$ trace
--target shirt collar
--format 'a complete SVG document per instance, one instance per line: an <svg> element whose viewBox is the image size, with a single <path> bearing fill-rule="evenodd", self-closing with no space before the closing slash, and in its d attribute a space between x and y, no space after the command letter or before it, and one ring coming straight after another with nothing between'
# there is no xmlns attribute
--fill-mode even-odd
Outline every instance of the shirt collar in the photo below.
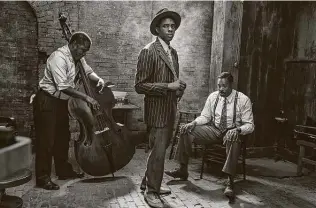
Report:
<svg viewBox="0 0 316 208"><path fill-rule="evenodd" d="M227 103L229 103L233 102L234 98L235 98L236 90L232 89L232 90L231 94L227 97ZM224 97L222 97L220 98L224 100Z"/></svg>
<svg viewBox="0 0 316 208"><path fill-rule="evenodd" d="M64 46L58 49L58 50L64 54L64 55L68 57L70 61L74 63L74 61L68 45L68 44Z"/></svg>
<svg viewBox="0 0 316 208"><path fill-rule="evenodd" d="M160 42L165 51L168 53L169 50L170 52L170 46L164 41L163 41L159 36L158 39Z"/></svg>

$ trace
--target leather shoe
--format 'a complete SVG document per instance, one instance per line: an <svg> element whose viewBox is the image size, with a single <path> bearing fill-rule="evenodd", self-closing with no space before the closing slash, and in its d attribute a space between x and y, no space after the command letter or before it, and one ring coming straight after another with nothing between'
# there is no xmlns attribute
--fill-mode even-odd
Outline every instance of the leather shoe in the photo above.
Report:
<svg viewBox="0 0 316 208"><path fill-rule="evenodd" d="M163 208L164 206L164 204L162 200L158 194L153 192L145 192L144 194L144 198L147 203L150 207L159 208Z"/></svg>
<svg viewBox="0 0 316 208"><path fill-rule="evenodd" d="M171 190L167 188L161 186L160 189L160 193L158 194L162 195L167 194L171 194ZM147 190L146 189L146 180L145 182L143 178L142 184L141 182L140 189L143 191Z"/></svg>
<svg viewBox="0 0 316 208"><path fill-rule="evenodd" d="M140 186L140 189L143 191L147 190L146 189L146 181L145 176L142 180L142 182Z"/></svg>
<svg viewBox="0 0 316 208"><path fill-rule="evenodd" d="M234 185L233 182L232 183L230 179L227 180L227 185L224 191L224 195L230 199L231 200L233 200L235 196L235 194L233 186Z"/></svg>
<svg viewBox="0 0 316 208"><path fill-rule="evenodd" d="M178 170L170 171L165 171L166 174L174 178L180 178L182 180L187 180L188 178L188 172L181 171L180 169L176 169Z"/></svg>
<svg viewBox="0 0 316 208"><path fill-rule="evenodd" d="M48 190L59 190L59 186L51 181L52 180L47 180L49 181L37 181L36 184L37 187L42 188Z"/></svg>
<svg viewBox="0 0 316 208"><path fill-rule="evenodd" d="M233 187L227 186L226 187L224 191L224 195L228 197L229 198L230 198L234 196L234 192L232 188Z"/></svg>
<svg viewBox="0 0 316 208"><path fill-rule="evenodd" d="M68 173L67 174L59 175L58 174L58 179L60 180L64 180L78 178L82 178L84 177L84 173L78 173L74 171Z"/></svg>

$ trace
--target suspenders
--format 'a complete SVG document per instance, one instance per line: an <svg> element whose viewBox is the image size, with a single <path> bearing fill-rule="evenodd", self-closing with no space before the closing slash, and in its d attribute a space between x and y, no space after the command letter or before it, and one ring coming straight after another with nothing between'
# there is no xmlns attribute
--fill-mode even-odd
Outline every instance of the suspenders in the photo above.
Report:
<svg viewBox="0 0 316 208"><path fill-rule="evenodd" d="M238 95L238 91L236 91L235 99L234 102L234 106L233 119L233 123L236 127L235 122L236 124L236 113L237 109L236 111L237 105Z"/></svg>
<svg viewBox="0 0 316 208"><path fill-rule="evenodd" d="M236 125L236 109L238 97L238 91L236 91L234 102L233 118L233 125L237 126ZM219 92L216 98L213 110L213 119L214 119L213 121L215 125L215 112L219 99Z"/></svg>

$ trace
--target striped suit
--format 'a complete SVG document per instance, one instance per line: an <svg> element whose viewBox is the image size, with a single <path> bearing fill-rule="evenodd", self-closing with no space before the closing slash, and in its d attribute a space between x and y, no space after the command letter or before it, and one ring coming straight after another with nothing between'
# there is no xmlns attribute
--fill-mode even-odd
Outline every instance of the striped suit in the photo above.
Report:
<svg viewBox="0 0 316 208"><path fill-rule="evenodd" d="M145 94L144 105L144 118L145 122L148 126L155 127L165 127L171 114L173 113L174 107L177 104L176 93L175 91L168 91L167 87L168 83L175 81L174 75L175 73L178 78L179 74L179 70L178 57L176 50L172 48L173 65L170 63L169 58L158 39L157 40L149 44L143 48L139 55L138 59L137 70L135 81L135 89L138 94Z"/></svg>
<svg viewBox="0 0 316 208"><path fill-rule="evenodd" d="M172 83L178 79L179 73L178 55L175 49L171 48L172 62L171 62L167 53L161 44L159 39L157 37L156 41L152 42L143 48L140 53L138 59L137 70L135 78L135 89L138 94L144 94L144 120L148 128L149 142L149 146L151 150L149 154L146 173L145 173L147 185L147 192L154 192L159 193L163 176L165 153L170 141L172 134L176 111L177 101L176 91L172 91L168 90L168 83Z"/></svg>

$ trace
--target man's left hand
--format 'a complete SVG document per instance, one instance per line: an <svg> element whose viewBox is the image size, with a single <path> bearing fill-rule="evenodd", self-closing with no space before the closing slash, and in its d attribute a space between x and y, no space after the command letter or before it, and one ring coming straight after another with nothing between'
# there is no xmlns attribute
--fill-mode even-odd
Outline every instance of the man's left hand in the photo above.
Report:
<svg viewBox="0 0 316 208"><path fill-rule="evenodd" d="M176 92L177 101L178 103L181 99L184 93L184 91L186 88L186 83L184 81L180 80L180 87Z"/></svg>
<svg viewBox="0 0 316 208"><path fill-rule="evenodd" d="M180 90L183 91L186 89L186 83L184 81L180 80Z"/></svg>
<svg viewBox="0 0 316 208"><path fill-rule="evenodd" d="M105 83L103 79L101 78L99 78L98 82L96 86L96 87L100 87L101 85L101 89L99 91L100 95L101 94L104 87L105 87Z"/></svg>
<svg viewBox="0 0 316 208"><path fill-rule="evenodd" d="M177 90L176 93L177 101L179 102L181 99L184 93L184 90Z"/></svg>
<svg viewBox="0 0 316 208"><path fill-rule="evenodd" d="M240 141L239 140L239 135L238 128L236 128L228 130L226 134L223 138L223 144L225 145L227 141L236 142Z"/></svg>

